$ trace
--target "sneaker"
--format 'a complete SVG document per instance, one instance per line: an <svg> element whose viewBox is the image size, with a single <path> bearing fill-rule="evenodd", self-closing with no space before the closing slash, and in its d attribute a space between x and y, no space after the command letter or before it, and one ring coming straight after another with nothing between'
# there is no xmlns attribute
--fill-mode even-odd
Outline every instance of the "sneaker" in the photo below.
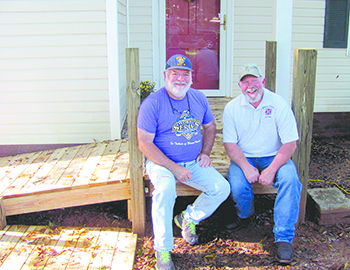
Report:
<svg viewBox="0 0 350 270"><path fill-rule="evenodd" d="M183 211L182 213L175 216L174 221L177 226L181 229L182 229L182 236L185 240L185 241L191 245L198 243L198 236L196 233L196 224L188 221L183 218Z"/></svg>
<svg viewBox="0 0 350 270"><path fill-rule="evenodd" d="M286 264L290 264L293 260L294 259L293 255L293 251L292 246L290 243L286 242L276 242L277 251L276 254L276 259L281 263Z"/></svg>
<svg viewBox="0 0 350 270"><path fill-rule="evenodd" d="M155 254L157 262L156 265L156 269L159 270L175 270L175 269L174 265L172 261L170 252L162 252L156 251L156 254Z"/></svg>

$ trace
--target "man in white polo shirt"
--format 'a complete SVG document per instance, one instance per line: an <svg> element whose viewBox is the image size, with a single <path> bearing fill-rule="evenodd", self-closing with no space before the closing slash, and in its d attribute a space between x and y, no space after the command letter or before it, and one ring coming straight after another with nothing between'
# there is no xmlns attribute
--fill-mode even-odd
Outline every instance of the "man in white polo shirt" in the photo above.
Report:
<svg viewBox="0 0 350 270"><path fill-rule="evenodd" d="M227 176L231 189L231 195L235 204L237 216L235 222L226 225L227 231L235 231L248 224L249 219L254 213L254 196L252 191L251 184L257 182L263 185L274 187L278 190L274 208L274 228L275 240L277 249L276 258L280 263L291 263L293 259L292 241L295 235L295 225L298 219L300 194L302 185L299 180L296 168L291 158L297 146L295 142L299 139L296 121L290 105L281 97L265 88L265 81L259 68L254 64L246 64L239 69L239 83L242 93L225 106L223 119L224 123L223 132L225 150L232 161Z"/></svg>

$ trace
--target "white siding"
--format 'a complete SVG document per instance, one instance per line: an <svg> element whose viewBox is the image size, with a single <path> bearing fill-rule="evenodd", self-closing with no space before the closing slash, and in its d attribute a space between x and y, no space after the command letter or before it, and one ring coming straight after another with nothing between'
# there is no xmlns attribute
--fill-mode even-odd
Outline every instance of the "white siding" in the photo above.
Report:
<svg viewBox="0 0 350 270"><path fill-rule="evenodd" d="M76 0L50 0L42 1L28 0L26 1L0 1L0 144L39 144L84 143L110 139L109 104L107 65L105 0L80 1Z"/></svg>
<svg viewBox="0 0 350 270"><path fill-rule="evenodd" d="M274 0L268 0L264 1L258 0L253 0L248 2L244 0L234 0L234 49L233 78L233 88L232 97L235 97L242 92L237 85L238 75L238 70L240 66L246 63L252 62L258 65L264 74L265 64L265 48L266 40L275 40L274 33L275 32L274 25Z"/></svg>
<svg viewBox="0 0 350 270"><path fill-rule="evenodd" d="M350 89L349 85L350 79L350 57L346 57L346 49L335 49L323 48L323 37L325 9L325 0L294 0L293 9L292 51L292 62L293 64L294 49L303 48L313 48L318 51L317 64L315 103L314 112L350 112Z"/></svg>
<svg viewBox="0 0 350 270"><path fill-rule="evenodd" d="M140 66L140 80L152 80L153 76L153 60L152 37L152 0L145 0L141 1L137 0L128 0L129 4L129 21L130 43L130 47L134 47L139 48Z"/></svg>

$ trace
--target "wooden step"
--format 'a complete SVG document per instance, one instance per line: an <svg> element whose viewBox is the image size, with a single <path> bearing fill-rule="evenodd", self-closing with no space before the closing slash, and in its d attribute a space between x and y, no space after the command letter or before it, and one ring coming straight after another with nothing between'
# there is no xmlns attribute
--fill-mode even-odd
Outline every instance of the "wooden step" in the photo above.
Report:
<svg viewBox="0 0 350 270"><path fill-rule="evenodd" d="M197 196L201 194L201 191L200 191L180 182L176 182L176 188L177 196ZM251 185L253 186L252 187L254 194L275 194L277 193L277 189L271 186L264 186L260 184L256 183L255 183ZM145 189L145 193L146 197L151 197L154 190L154 188L150 181L149 181L148 177L145 177L144 183Z"/></svg>

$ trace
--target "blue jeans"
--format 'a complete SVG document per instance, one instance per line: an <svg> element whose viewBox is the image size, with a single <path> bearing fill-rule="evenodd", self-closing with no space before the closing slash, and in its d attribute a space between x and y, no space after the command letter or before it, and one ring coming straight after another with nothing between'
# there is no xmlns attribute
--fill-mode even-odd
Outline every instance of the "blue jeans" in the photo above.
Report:
<svg viewBox="0 0 350 270"><path fill-rule="evenodd" d="M153 185L154 189L152 196L152 218L154 238L154 249L161 252L172 251L174 244L172 223L175 200L177 196L176 191L176 180L172 173L167 168L158 165L147 159L146 166L146 170ZM201 191L202 191L193 204L187 206L183 216L187 220L196 224L208 217L215 211L222 202L226 200L230 193L230 186L224 177L212 167L205 168L201 167L196 161L177 163L192 171L192 177L190 180L183 182L185 184Z"/></svg>
<svg viewBox="0 0 350 270"><path fill-rule="evenodd" d="M287 242L291 243L295 235L295 225L298 219L300 195L302 186L299 180L296 168L292 160L289 160L286 164L281 167L277 172L273 186L277 189L277 195L274 207L274 223L275 223L273 231L275 235L275 242ZM242 169L232 161L227 176L229 182L231 187L231 194L232 198L236 204L237 215L242 218L247 218L253 215L254 211L254 195L250 184L246 179ZM274 156L270 157L254 158L247 158L248 162L259 170L260 172L269 166L273 160Z"/></svg>

